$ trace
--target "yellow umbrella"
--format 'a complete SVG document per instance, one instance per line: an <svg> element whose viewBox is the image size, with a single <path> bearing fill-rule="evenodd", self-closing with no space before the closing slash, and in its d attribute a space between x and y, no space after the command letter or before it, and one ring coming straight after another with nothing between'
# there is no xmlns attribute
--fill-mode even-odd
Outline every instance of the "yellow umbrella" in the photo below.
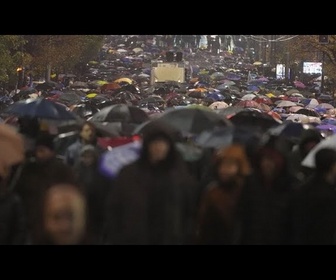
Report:
<svg viewBox="0 0 336 280"><path fill-rule="evenodd" d="M90 93L85 96L88 98L93 98L97 96L97 93Z"/></svg>
<svg viewBox="0 0 336 280"><path fill-rule="evenodd" d="M253 65L258 66L264 64L262 62L258 61L257 61L253 63Z"/></svg>
<svg viewBox="0 0 336 280"><path fill-rule="evenodd" d="M99 86L101 86L105 84L108 84L108 82L103 80L96 80L94 81L93 82L93 83Z"/></svg>
<svg viewBox="0 0 336 280"><path fill-rule="evenodd" d="M271 98L277 97L273 94L273 93L264 94L268 97Z"/></svg>
<svg viewBox="0 0 336 280"><path fill-rule="evenodd" d="M134 82L132 79L128 78L120 78L116 80L113 82L118 83L125 82L131 84Z"/></svg>

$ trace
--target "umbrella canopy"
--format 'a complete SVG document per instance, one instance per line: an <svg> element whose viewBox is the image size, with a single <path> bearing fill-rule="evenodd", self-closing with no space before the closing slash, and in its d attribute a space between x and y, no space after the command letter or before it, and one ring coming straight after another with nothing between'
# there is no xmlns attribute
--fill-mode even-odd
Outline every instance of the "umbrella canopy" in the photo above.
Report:
<svg viewBox="0 0 336 280"><path fill-rule="evenodd" d="M108 106L102 109L97 113L93 115L90 119L90 121L97 122L119 122L134 123L139 124L149 120L149 118L145 111L137 107L125 105L126 104L116 104L114 105Z"/></svg>
<svg viewBox="0 0 336 280"><path fill-rule="evenodd" d="M116 90L121 88L121 87L118 83L112 82L114 83L110 83L104 84L99 88L103 91L112 90Z"/></svg>
<svg viewBox="0 0 336 280"><path fill-rule="evenodd" d="M253 99L255 101L260 104L273 105L273 102L269 97L265 96L257 96L257 97Z"/></svg>
<svg viewBox="0 0 336 280"><path fill-rule="evenodd" d="M335 134L336 132L336 125L332 125L328 124L330 125L326 124L326 125L321 124L315 127L322 132L326 133Z"/></svg>
<svg viewBox="0 0 336 280"><path fill-rule="evenodd" d="M124 83L133 84L134 82L132 79L128 78L124 77L126 78L120 78L115 80L114 83L119 83L117 84L121 83Z"/></svg>
<svg viewBox="0 0 336 280"><path fill-rule="evenodd" d="M221 101L225 99L225 97L221 94L216 92L212 92L210 93L209 93L204 97L209 98L210 98L216 101Z"/></svg>
<svg viewBox="0 0 336 280"><path fill-rule="evenodd" d="M116 147L109 151L107 151L102 155L99 170L104 174L113 178L117 176L122 167L133 162L138 159L141 151L142 146L141 141L135 141L130 143Z"/></svg>
<svg viewBox="0 0 336 280"><path fill-rule="evenodd" d="M241 101L235 105L236 107L249 108L255 108L260 109L259 103L255 102L257 101L251 100L243 100Z"/></svg>
<svg viewBox="0 0 336 280"><path fill-rule="evenodd" d="M320 141L308 154L303 160L301 163L301 165L309 168L315 168L315 156L318 151L323 148L330 148L335 150L336 148L336 134L334 134Z"/></svg>
<svg viewBox="0 0 336 280"><path fill-rule="evenodd" d="M304 124L297 122L285 122L280 125L276 127L274 127L268 130L268 134L272 135L273 136L282 137L290 140L297 143L300 141L303 131L312 127L311 125Z"/></svg>
<svg viewBox="0 0 336 280"><path fill-rule="evenodd" d="M249 94L247 94L242 97L241 100L245 101L246 100L252 100L256 98L256 95L251 93Z"/></svg>
<svg viewBox="0 0 336 280"><path fill-rule="evenodd" d="M225 74L221 72L214 72L214 73L210 75L210 78L214 80L223 80L225 78Z"/></svg>
<svg viewBox="0 0 336 280"><path fill-rule="evenodd" d="M219 109L218 108L217 113L226 118L231 116L239 112L246 110L247 109L245 109L241 107L238 107L230 106L228 107L223 109Z"/></svg>
<svg viewBox="0 0 336 280"><path fill-rule="evenodd" d="M272 127L277 126L282 122L276 119L275 119L270 115L266 113L250 110L251 111L245 110L233 115L230 119L230 120L234 125L244 127L252 127L256 129L260 129L263 131L265 131Z"/></svg>
<svg viewBox="0 0 336 280"><path fill-rule="evenodd" d="M283 100L277 104L277 107L289 107L296 106L298 105L294 102L286 100Z"/></svg>
<svg viewBox="0 0 336 280"><path fill-rule="evenodd" d="M41 98L35 99L29 99L16 102L7 109L6 113L24 117L61 120L75 120L76 116L71 112L64 107L54 102Z"/></svg>
<svg viewBox="0 0 336 280"><path fill-rule="evenodd" d="M216 102L215 102L209 105L209 109L210 108L214 110L216 110L223 109L229 107L229 106L226 102L220 101L222 102L218 101Z"/></svg>
<svg viewBox="0 0 336 280"><path fill-rule="evenodd" d="M89 87L88 83L81 81L75 81L74 83L70 85L70 87L75 88L89 88Z"/></svg>
<svg viewBox="0 0 336 280"><path fill-rule="evenodd" d="M306 87L302 82L298 81L294 81L294 84L296 88L304 89Z"/></svg>
<svg viewBox="0 0 336 280"><path fill-rule="evenodd" d="M41 91L46 90L50 90L58 87L57 86L58 84L56 82L48 81L50 82L45 82L37 85L35 88L36 90Z"/></svg>
<svg viewBox="0 0 336 280"><path fill-rule="evenodd" d="M93 115L98 112L99 112L99 110L95 105L90 102L84 102L86 103L77 104L70 107L71 112L72 112L80 117L85 119Z"/></svg>
<svg viewBox="0 0 336 280"><path fill-rule="evenodd" d="M293 122L304 123L305 123L305 124L310 122L309 117L305 115L301 114L291 114L285 119Z"/></svg>
<svg viewBox="0 0 336 280"><path fill-rule="evenodd" d="M219 149L225 147L234 143L247 144L250 139L254 137L254 133L250 130L245 128L235 126L233 127L224 127L216 128L212 130L208 130L203 132L195 138L195 144L203 148L210 148Z"/></svg>
<svg viewBox="0 0 336 280"><path fill-rule="evenodd" d="M300 110L296 111L296 114L302 114L308 116L316 117L320 117L320 116L315 110L306 108L301 108Z"/></svg>
<svg viewBox="0 0 336 280"><path fill-rule="evenodd" d="M318 104L315 108L316 109L320 109L320 108L328 110L330 109L334 109L334 106L328 103L322 103Z"/></svg>
<svg viewBox="0 0 336 280"><path fill-rule="evenodd" d="M198 134L205 130L213 128L217 126L232 126L231 122L227 120L218 114L212 111L204 110L203 109L186 107L186 108L175 109L164 113L159 117L159 119L178 129L183 133Z"/></svg>

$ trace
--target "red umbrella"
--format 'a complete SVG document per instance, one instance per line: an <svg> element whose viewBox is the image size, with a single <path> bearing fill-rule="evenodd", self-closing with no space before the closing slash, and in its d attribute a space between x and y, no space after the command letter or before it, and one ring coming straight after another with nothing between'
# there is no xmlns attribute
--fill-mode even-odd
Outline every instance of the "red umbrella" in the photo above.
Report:
<svg viewBox="0 0 336 280"><path fill-rule="evenodd" d="M243 100L245 101L241 101L235 105L236 107L249 108L254 108L261 109L259 105L260 104L253 100Z"/></svg>
<svg viewBox="0 0 336 280"><path fill-rule="evenodd" d="M253 99L253 100L260 104L273 105L273 102L269 97L265 96L259 96Z"/></svg>

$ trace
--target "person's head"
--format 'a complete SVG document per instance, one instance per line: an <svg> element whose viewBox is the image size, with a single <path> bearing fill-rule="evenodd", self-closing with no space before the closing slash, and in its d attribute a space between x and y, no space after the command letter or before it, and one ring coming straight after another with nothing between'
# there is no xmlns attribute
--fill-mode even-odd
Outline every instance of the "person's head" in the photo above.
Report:
<svg viewBox="0 0 336 280"><path fill-rule="evenodd" d="M48 134L43 134L38 136L35 143L35 157L38 162L45 162L55 157L54 141L54 137L52 135Z"/></svg>
<svg viewBox="0 0 336 280"><path fill-rule="evenodd" d="M287 162L287 160L285 156L282 152L275 148L266 146L263 146L257 151L256 158L257 169L263 177L267 178L271 178L276 179L279 174L283 174L286 170Z"/></svg>
<svg viewBox="0 0 336 280"><path fill-rule="evenodd" d="M76 186L67 184L57 184L52 186L46 191L43 202L43 214L42 218L44 241L55 245L74 245L81 244L85 237L87 225L86 221L87 219L86 199Z"/></svg>
<svg viewBox="0 0 336 280"><path fill-rule="evenodd" d="M143 136L143 146L141 155L141 159L146 161L151 164L155 165L159 163L168 163L170 160L170 163L175 160L174 155L175 157L175 147L173 137L167 129L160 124L155 124L157 125L152 125L151 130L146 131Z"/></svg>
<svg viewBox="0 0 336 280"><path fill-rule="evenodd" d="M215 175L218 181L223 183L227 182L231 182L240 177L241 178L246 176L250 174L251 170L250 163L246 155L244 147L238 144L233 144L221 149L216 152L215 157Z"/></svg>
<svg viewBox="0 0 336 280"><path fill-rule="evenodd" d="M80 161L84 166L88 167L93 165L97 162L98 158L98 154L96 149L95 146L91 145L86 145L81 149L80 156Z"/></svg>
<svg viewBox="0 0 336 280"><path fill-rule="evenodd" d="M90 122L86 121L81 127L80 132L80 137L82 141L88 144L89 144L93 143L96 139L96 127Z"/></svg>
<svg viewBox="0 0 336 280"><path fill-rule="evenodd" d="M336 152L334 149L328 148L323 148L316 152L315 157L315 170L318 176L324 177L328 182L332 184L336 183Z"/></svg>

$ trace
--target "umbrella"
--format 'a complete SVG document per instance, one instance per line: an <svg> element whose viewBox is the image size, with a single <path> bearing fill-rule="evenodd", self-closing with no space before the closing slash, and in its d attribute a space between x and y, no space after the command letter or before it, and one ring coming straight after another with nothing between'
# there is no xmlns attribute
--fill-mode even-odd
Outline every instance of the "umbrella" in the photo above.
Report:
<svg viewBox="0 0 336 280"><path fill-rule="evenodd" d="M4 177L8 169L12 166L19 163L24 160L25 156L24 142L21 136L12 126L2 123L0 125L0 177Z"/></svg>
<svg viewBox="0 0 336 280"><path fill-rule="evenodd" d="M333 134L335 134L336 132L336 125L325 124L321 124L315 127L322 132L326 133L331 132Z"/></svg>
<svg viewBox="0 0 336 280"><path fill-rule="evenodd" d="M311 125L299 123L300 122L285 122L280 125L276 127L270 128L267 133L273 136L282 137L286 139L288 139L297 143L301 140L301 136L304 130L311 128Z"/></svg>
<svg viewBox="0 0 336 280"><path fill-rule="evenodd" d="M70 87L75 88L87 88L89 87L88 83L81 81L75 81L74 83L70 85Z"/></svg>
<svg viewBox="0 0 336 280"><path fill-rule="evenodd" d="M312 98L306 106L308 108L314 108L318 106L319 104L318 100L317 100L313 98Z"/></svg>
<svg viewBox="0 0 336 280"><path fill-rule="evenodd" d="M105 107L95 114L90 119L90 121L97 122L116 122L137 123L139 124L149 120L149 118L145 111L137 107L125 105L126 104L117 104Z"/></svg>
<svg viewBox="0 0 336 280"><path fill-rule="evenodd" d="M206 98L210 98L216 101L222 101L226 98L221 94L216 92L210 92L212 93L208 93L205 97Z"/></svg>
<svg viewBox="0 0 336 280"><path fill-rule="evenodd" d="M308 116L301 114L291 114L285 119L293 122L305 123L309 123L310 121Z"/></svg>
<svg viewBox="0 0 336 280"><path fill-rule="evenodd" d="M236 127L224 127L216 128L212 130L208 130L203 132L195 138L195 144L203 148L212 148L217 149L225 147L234 143L238 143L245 144L255 135L248 129L239 127L235 126Z"/></svg>
<svg viewBox="0 0 336 280"><path fill-rule="evenodd" d="M262 65L263 63L259 61L255 61L253 64L253 65L258 66Z"/></svg>
<svg viewBox="0 0 336 280"><path fill-rule="evenodd" d="M99 88L103 91L112 90L116 90L121 88L121 87L118 83L112 82L114 83L110 83L104 84Z"/></svg>
<svg viewBox="0 0 336 280"><path fill-rule="evenodd" d="M126 78L120 78L115 80L114 83L119 83L117 84L121 83L124 83L133 84L134 82L132 79L128 78L124 77Z"/></svg>
<svg viewBox="0 0 336 280"><path fill-rule="evenodd" d="M294 107L290 107L289 110L290 113L296 113L297 111L302 109L302 107L300 106L292 106Z"/></svg>
<svg viewBox="0 0 336 280"><path fill-rule="evenodd" d="M280 101L278 105L277 103L277 107L291 107L296 106L298 105L294 102L286 100L282 100L281 103Z"/></svg>
<svg viewBox="0 0 336 280"><path fill-rule="evenodd" d="M301 163L301 165L309 168L315 168L315 156L318 151L323 148L330 148L335 150L336 146L336 134L334 134L320 141L308 154L303 160Z"/></svg>
<svg viewBox="0 0 336 280"><path fill-rule="evenodd" d="M274 126L278 126L281 122L279 120L275 119L270 115L266 113L250 110L251 111L245 110L244 110L230 117L230 120L234 125L244 127L252 127L256 129L261 129L265 131Z"/></svg>
<svg viewBox="0 0 336 280"><path fill-rule="evenodd" d="M249 108L255 108L260 109L259 103L255 102L257 101L251 100L243 100L241 101L235 105L236 107Z"/></svg>
<svg viewBox="0 0 336 280"><path fill-rule="evenodd" d="M218 114L212 111L205 110L197 108L191 108L189 107L177 109L166 112L159 116L159 119L178 129L183 133L198 134L205 130L213 128L217 126L232 126L231 122L227 120Z"/></svg>
<svg viewBox="0 0 336 280"><path fill-rule="evenodd" d="M316 117L320 117L320 116L315 110L306 108L301 108L300 110L296 111L296 114L302 114L308 116Z"/></svg>
<svg viewBox="0 0 336 280"><path fill-rule="evenodd" d="M273 102L269 97L265 96L257 96L257 97L253 99L255 101L260 104L273 105Z"/></svg>
<svg viewBox="0 0 336 280"><path fill-rule="evenodd" d="M37 85L35 88L36 90L41 91L46 90L50 90L56 88L57 84L56 82L48 81L50 82L45 82Z"/></svg>
<svg viewBox="0 0 336 280"><path fill-rule="evenodd" d="M231 116L241 111L245 110L247 110L241 107L238 107L230 106L228 107L223 109L219 109L218 108L217 113L226 118Z"/></svg>
<svg viewBox="0 0 336 280"><path fill-rule="evenodd" d="M54 102L41 98L35 99L29 99L16 102L5 111L9 114L34 118L52 119L61 120L75 120L76 116L71 112L64 107Z"/></svg>
<svg viewBox="0 0 336 280"><path fill-rule="evenodd" d="M132 51L137 54L138 53L144 52L143 51L143 49L141 48L134 48Z"/></svg>
<svg viewBox="0 0 336 280"><path fill-rule="evenodd" d="M258 86L254 85L248 85L247 87L247 91L258 92L260 89Z"/></svg>
<svg viewBox="0 0 336 280"><path fill-rule="evenodd" d="M214 109L212 110L216 110L223 109L228 107L230 106L226 103L222 101L220 101L222 102L218 101L216 102L215 102L210 105L209 104L209 108Z"/></svg>
<svg viewBox="0 0 336 280"><path fill-rule="evenodd" d="M321 124L325 125L329 124L330 125L336 125L336 119L334 118L326 118L322 120L321 123Z"/></svg>
<svg viewBox="0 0 336 280"><path fill-rule="evenodd" d="M85 96L88 98L95 98L97 95L97 93L89 93Z"/></svg>
<svg viewBox="0 0 336 280"><path fill-rule="evenodd" d="M327 110L332 109L334 109L334 106L328 103L321 103L315 107L315 109L319 109L322 108Z"/></svg>
<svg viewBox="0 0 336 280"><path fill-rule="evenodd" d="M247 94L242 97L241 100L245 101L246 100L252 100L256 98L256 95L251 93L252 94Z"/></svg>
<svg viewBox="0 0 336 280"><path fill-rule="evenodd" d="M121 169L126 165L136 161L139 157L141 151L142 145L141 141L135 141L130 143L116 147L109 151L107 151L102 155L99 168L102 173L110 177L115 178L118 174Z"/></svg>
<svg viewBox="0 0 336 280"><path fill-rule="evenodd" d="M225 77L224 73L220 72L214 72L214 73L210 75L210 78L214 80L220 80L225 78Z"/></svg>
<svg viewBox="0 0 336 280"><path fill-rule="evenodd" d="M304 89L306 87L302 82L298 81L294 81L295 88L296 87L302 89Z"/></svg>
<svg viewBox="0 0 336 280"><path fill-rule="evenodd" d="M78 104L71 106L70 110L75 114L84 119L89 117L93 115L98 112L99 112L99 109L95 106L92 104L88 102L87 104L86 102L84 103Z"/></svg>

